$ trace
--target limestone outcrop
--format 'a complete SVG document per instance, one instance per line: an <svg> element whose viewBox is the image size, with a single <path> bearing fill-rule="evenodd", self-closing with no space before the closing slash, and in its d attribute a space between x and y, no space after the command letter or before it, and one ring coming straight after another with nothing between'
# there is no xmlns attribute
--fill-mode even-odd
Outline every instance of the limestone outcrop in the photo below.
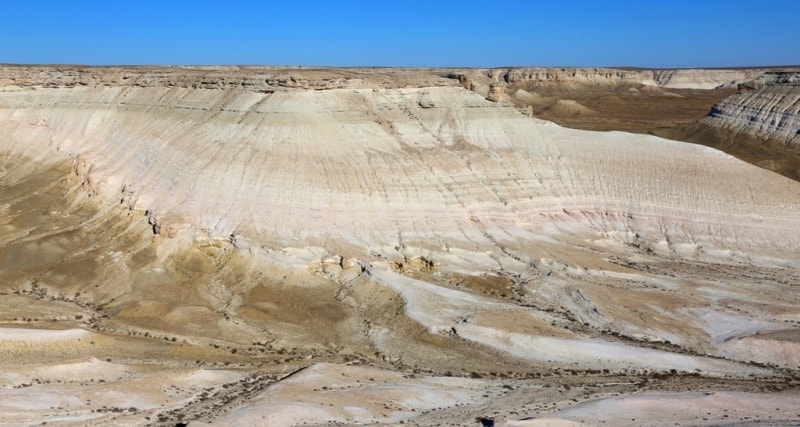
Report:
<svg viewBox="0 0 800 427"><path fill-rule="evenodd" d="M743 231L758 226L748 219L755 214L792 228L796 219L785 216L786 207L797 205L793 194L771 184L771 179L716 151L645 136L569 130L523 116L513 105L489 102L478 95L455 86L384 89L364 88L305 90L286 88L269 91L241 89L193 88L171 83L186 78L181 70L165 70L158 86L110 86L99 84L58 87L5 87L0 94L0 117L4 129L3 150L28 152L44 161L56 153L77 158L76 168L87 190L119 202L121 192L134 194L133 209L149 212L154 230L175 234L188 223L215 237L242 234L257 241L288 244L301 232L306 244L318 245L347 235L364 248L388 246L399 232L420 247L456 231L478 236L464 240L492 247L492 230L513 236L530 232L557 218L573 222L573 215L652 216L668 218L695 238L723 245L718 235L696 226L700 218L724 225L743 242L753 240L770 241L772 231L753 233ZM600 228L615 230L624 225L612 221ZM643 222L636 227L649 228L651 224ZM762 195L754 201L751 192Z"/></svg>
<svg viewBox="0 0 800 427"><path fill-rule="evenodd" d="M794 146L800 145L800 73L792 72L782 72L778 73L769 73L739 86L739 92L717 104L702 122L707 125L724 129L738 133L749 134L770 142Z"/></svg>
<svg viewBox="0 0 800 427"><path fill-rule="evenodd" d="M691 397L693 409L679 419L686 424L723 423L745 402L758 403L746 416L773 417L781 424L797 424L796 378L799 361L800 184L710 148L646 135L569 129L530 116L532 110L500 100L522 79L634 82L630 86L678 84L678 75L655 77L642 70L552 70L541 76L530 70L284 69L261 67L6 67L0 73L0 324L0 344L0 412L3 422L23 425L32 419L70 425L214 423L225 425L262 423L468 425L484 414L508 416L508 425L534 423L563 407L565 422L585 422L587 411L570 416L568 409L610 400L613 408L650 408L647 400L666 396L683 409L687 390L709 390ZM776 85L767 82L739 95L757 100L786 124L794 103L766 91ZM594 111L575 99L553 104L562 114L587 115ZM738 78L735 73L692 82L707 85ZM517 87L513 96L535 101L542 95ZM674 422L676 409L646 415ZM626 424L631 417L609 417L608 424ZM785 133L787 126L775 126L769 132Z"/></svg>
<svg viewBox="0 0 800 427"><path fill-rule="evenodd" d="M766 69L743 69L739 70L723 69L633 69L599 68L514 68L505 70L491 70L486 74L488 78L496 81L500 80L510 85L527 82L563 85L612 85L628 83L634 83L668 88L683 89L711 89L719 87L732 86L751 80L770 70Z"/></svg>
<svg viewBox="0 0 800 427"><path fill-rule="evenodd" d="M507 99L507 97L505 93L504 86L499 84L490 85L486 99L493 102L501 102Z"/></svg>
<svg viewBox="0 0 800 427"><path fill-rule="evenodd" d="M770 70L746 69L677 69L673 70L652 70L653 80L657 86L669 88L696 89L712 89L720 87L726 87L735 86L740 83L751 80Z"/></svg>

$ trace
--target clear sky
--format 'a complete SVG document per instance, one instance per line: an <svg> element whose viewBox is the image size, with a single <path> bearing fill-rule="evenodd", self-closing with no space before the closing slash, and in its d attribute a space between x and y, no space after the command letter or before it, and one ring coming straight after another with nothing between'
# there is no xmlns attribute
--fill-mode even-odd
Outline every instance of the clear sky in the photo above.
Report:
<svg viewBox="0 0 800 427"><path fill-rule="evenodd" d="M754 0L572 1L560 0L480 1L392 0L346 1L284 0L280 1L78 0L0 0L0 63L125 64L227 64L369 66L462 66L467 67L524 66L592 66L709 67L800 64L800 0Z"/></svg>

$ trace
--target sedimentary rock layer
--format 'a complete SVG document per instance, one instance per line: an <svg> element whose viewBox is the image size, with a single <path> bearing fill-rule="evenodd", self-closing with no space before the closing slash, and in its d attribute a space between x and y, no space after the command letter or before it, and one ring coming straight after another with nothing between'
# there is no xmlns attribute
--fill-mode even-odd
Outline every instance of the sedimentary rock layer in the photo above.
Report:
<svg viewBox="0 0 800 427"><path fill-rule="evenodd" d="M33 412L38 419L79 424L203 421L224 424L270 422L467 424L488 413L521 418L572 406L573 402L648 389L665 393L690 389L755 393L713 400L726 408L750 397L797 412L789 399L762 392L796 387L800 295L795 291L800 247L800 184L705 147L643 135L572 130L530 117L500 96L493 101L466 87L466 70L313 70L233 67L161 68L0 67L0 314L3 363L0 422L21 423ZM647 398L610 400L615 407L641 408ZM564 420L584 420L586 405L557 415ZM559 107L586 112L577 102ZM722 423L724 411L715 411L711 420Z"/></svg>
<svg viewBox="0 0 800 427"><path fill-rule="evenodd" d="M501 69L492 70L492 75L510 84L525 82L557 84L566 85L613 85L625 83L637 83L668 88L685 89L713 89L719 87L735 85L738 83L748 81L762 74L765 70L679 69L667 69L659 70L637 69L593 68L514 68L505 70Z"/></svg>
<svg viewBox="0 0 800 427"><path fill-rule="evenodd" d="M350 88L315 91L285 89L266 93L251 90L172 87L169 80L154 87L89 85L73 87L6 88L1 94L4 148L41 158L53 151L74 157L76 173L84 178L85 189L149 214L157 230L171 234L188 225L214 236L240 235L257 243L286 245L297 239L320 246L331 240L367 248L395 246L400 240L420 246L443 240L492 247L491 239L519 237L559 218L567 220L574 216L605 215L613 223L602 226L643 233L652 223L641 218L665 218L692 238L723 245L750 242L772 247L777 240L793 246L794 240L784 232L796 226L797 202L793 183L774 184L775 178L713 150L644 136L567 130L523 116L513 106L495 104L459 87L427 87L403 89ZM731 231L708 233L710 223Z"/></svg>
<svg viewBox="0 0 800 427"><path fill-rule="evenodd" d="M739 93L728 98L717 104L702 122L707 125L757 137L768 142L796 146L800 144L800 73L769 73L740 86Z"/></svg>

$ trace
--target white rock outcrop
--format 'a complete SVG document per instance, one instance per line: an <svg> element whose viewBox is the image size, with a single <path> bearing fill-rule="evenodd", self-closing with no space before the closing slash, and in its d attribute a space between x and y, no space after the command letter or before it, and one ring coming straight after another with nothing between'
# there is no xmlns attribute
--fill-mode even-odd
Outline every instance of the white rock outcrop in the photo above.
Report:
<svg viewBox="0 0 800 427"><path fill-rule="evenodd" d="M751 69L638 69L594 68L514 68L500 71L494 70L488 74L496 80L501 80L509 84L524 82L530 82L566 85L608 85L626 83L637 83L675 89L710 89L727 86L734 86L739 83L751 80L766 72L766 70Z"/></svg>
<svg viewBox="0 0 800 427"><path fill-rule="evenodd" d="M479 95L456 86L384 89L364 88L309 90L286 88L268 91L241 89L174 87L167 78L148 87L91 85L7 88L0 93L1 148L45 161L56 152L76 158L76 168L87 189L124 203L147 213L155 229L173 234L190 225L214 236L242 235L257 242L290 246L299 239L310 245L339 244L367 248L395 245L398 235L417 246L454 244L492 248L496 239L525 239L562 221L601 230L627 230L722 246L737 245L796 248L800 239L800 203L796 196L800 184L782 179L712 149L640 135L570 130L524 116L511 105L489 102ZM186 76L176 72L175 82Z"/></svg>
<svg viewBox="0 0 800 427"><path fill-rule="evenodd" d="M707 117L703 119L703 123L733 131L753 135L772 142L796 146L800 144L800 73L768 73L744 85L740 85L740 92L715 105Z"/></svg>

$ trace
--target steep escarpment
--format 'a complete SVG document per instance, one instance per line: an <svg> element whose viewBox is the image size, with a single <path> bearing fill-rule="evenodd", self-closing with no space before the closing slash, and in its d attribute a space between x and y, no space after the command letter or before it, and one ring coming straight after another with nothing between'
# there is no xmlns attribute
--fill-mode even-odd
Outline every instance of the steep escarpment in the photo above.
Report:
<svg viewBox="0 0 800 427"><path fill-rule="evenodd" d="M725 129L739 133L752 135L777 144L794 145L800 144L800 73L770 73L740 86L740 92L716 104L703 122L707 125Z"/></svg>
<svg viewBox="0 0 800 427"><path fill-rule="evenodd" d="M564 85L568 86L581 85L616 85L628 83L635 83L675 89L712 89L724 86L734 86L738 83L750 80L762 74L765 70L675 69L653 69L607 68L514 68L505 70L501 69L493 70L490 74L496 79L501 79L508 84L531 83Z"/></svg>
<svg viewBox="0 0 800 427"><path fill-rule="evenodd" d="M669 88L682 89L712 89L722 87L731 87L743 82L751 80L770 70L763 69L661 69L659 70L652 70L653 80L657 86Z"/></svg>
<svg viewBox="0 0 800 427"><path fill-rule="evenodd" d="M794 387L800 296L793 289L800 246L800 184L706 147L641 135L573 130L527 116L500 96L495 103L461 85L444 70L292 70L232 67L127 69L8 67L0 71L0 210L0 318L6 375L0 398L12 423L25 419L25 397L36 396L35 414L81 424L133 420L251 422L269 412L275 422L467 423L486 413L545 413L580 400L640 390L672 391L704 381L711 390L768 390ZM553 109L582 116L597 111L578 102L562 102ZM46 329L66 329L60 334L36 331L34 341L21 341L19 328ZM108 390L134 389L135 399L109 394ZM71 367L93 372L88 380L69 374Z"/></svg>
<svg viewBox="0 0 800 427"><path fill-rule="evenodd" d="M709 108L709 112L699 120L670 127L662 127L651 130L651 133L669 138L692 142L720 149L737 157L796 180L800 180L800 115L800 87L798 83L798 72L771 72L763 75L751 81L739 84L736 92L722 98Z"/></svg>

